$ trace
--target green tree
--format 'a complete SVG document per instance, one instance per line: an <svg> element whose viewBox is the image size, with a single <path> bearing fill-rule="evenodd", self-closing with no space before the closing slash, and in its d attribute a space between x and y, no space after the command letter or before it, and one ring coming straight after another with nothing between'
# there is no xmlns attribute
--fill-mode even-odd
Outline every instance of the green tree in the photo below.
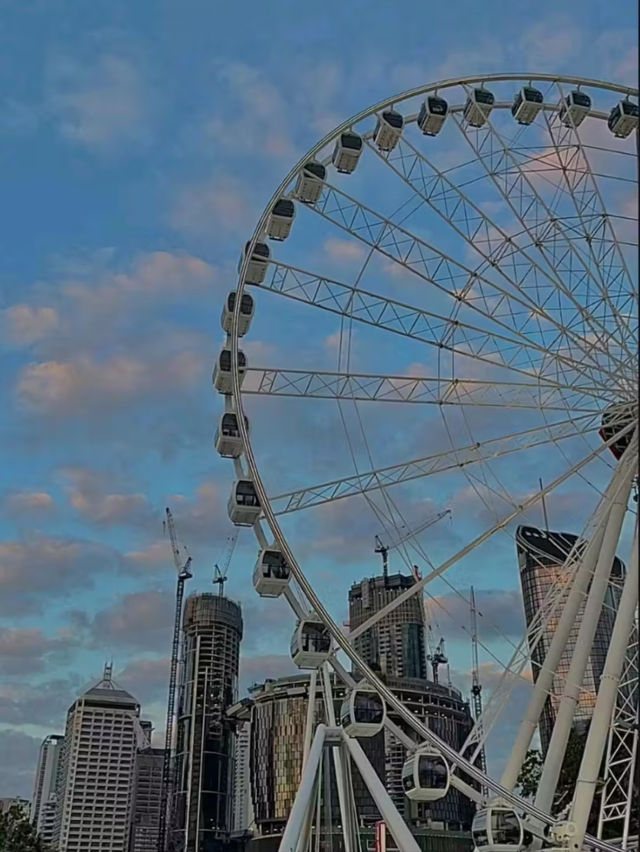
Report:
<svg viewBox="0 0 640 852"><path fill-rule="evenodd" d="M46 852L46 848L37 836L34 828L20 806L14 805L0 814L0 852Z"/></svg>

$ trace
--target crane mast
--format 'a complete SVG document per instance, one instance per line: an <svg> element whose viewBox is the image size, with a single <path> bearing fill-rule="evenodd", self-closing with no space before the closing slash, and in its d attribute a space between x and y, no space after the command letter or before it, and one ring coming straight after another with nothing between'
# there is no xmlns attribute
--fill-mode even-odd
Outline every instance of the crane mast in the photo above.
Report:
<svg viewBox="0 0 640 852"><path fill-rule="evenodd" d="M471 586L470 594L471 635L472 645L472 681L471 692L474 720L478 730L479 739L482 739L482 698L481 694L482 688L479 677L478 639L477 636L477 612L475 598L474 588ZM486 759L484 746L479 753L477 764L482 771L486 773Z"/></svg>
<svg viewBox="0 0 640 852"><path fill-rule="evenodd" d="M163 525L169 534L174 562L177 573L177 580L175 602L175 612L170 663L170 673L166 720L165 743L163 762L160 815L157 852L165 852L168 809L171 792L174 787L172 772L173 727L175 714L175 701L180 644L180 633L184 584L186 580L193 576L190 569L192 558L188 555L183 564L180 548L178 544L173 517L170 508L166 507L166 519Z"/></svg>

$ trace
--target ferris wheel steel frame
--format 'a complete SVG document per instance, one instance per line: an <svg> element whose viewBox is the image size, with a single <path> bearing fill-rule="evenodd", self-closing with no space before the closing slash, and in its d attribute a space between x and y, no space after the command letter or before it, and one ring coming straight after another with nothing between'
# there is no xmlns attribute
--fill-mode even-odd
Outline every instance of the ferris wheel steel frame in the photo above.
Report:
<svg viewBox="0 0 640 852"><path fill-rule="evenodd" d="M262 215L245 252L245 257L240 269L232 320L231 331L227 339L230 344L231 354L232 395L225 395L225 410L235 412L237 420L238 428L243 444L243 456L251 479L262 508L261 518L253 525L261 547L266 545L266 537L260 524L265 520L275 540L290 568L292 576L302 594L314 612L318 615L329 631L337 649L343 652L362 673L366 681L376 689L388 705L423 741L436 747L439 753L451 763L452 769L462 769L466 775L515 808L517 812L525 815L532 820L531 825L550 826L556 825L557 820L548 813L549 803L545 801L544 807L538 807L538 801L534 804L513 793L513 779L508 777L509 784L505 786L503 780L499 783L490 776L483 773L454 749L438 737L421 722L396 698L394 694L366 663L361 658L355 651L350 641L353 637L353 633L348 637L343 634L339 627L333 620L320 600L298 564L278 523L277 516L271 505L271 500L265 490L249 437L244 415L243 405L242 390L237 364L239 347L238 325L240 313L241 296L246 285L245 278L251 256L256 245L265 229L270 212L277 199L285 194L306 162L318 155L326 146L343 132L367 118L396 103L421 95L455 86L468 87L474 84L482 84L494 82L515 81L525 82L527 80L533 80L555 84L562 92L562 84L582 85L594 89L600 89L626 96L638 96L638 91L630 87L613 84L582 78L545 74L502 74L498 75L486 75L479 77L453 78L417 88L384 100L350 118L334 129L315 145L293 168L277 189ZM582 177L573 185L569 183L568 170L566 163L562 166L565 180L567 181L567 191L575 203L577 194L580 196L580 203L575 204L575 218L584 235L588 233L592 237L591 232L587 232L586 225L586 220L589 215L592 219L600 215L602 220L601 225L601 233L595 241L595 250L592 245L593 239L587 241L590 247L590 257L586 266L587 272L598 286L602 297L606 302L615 317L619 330L629 330L626 318L619 308L609 300L609 288L611 281L619 277L620 271L614 274L616 267L611 264L607 275L615 277L609 280L602 276L602 268L605 260L611 254L612 248L618 257L618 261L624 272L629 277L629 271L623 254L616 240L615 234L611 231L611 237L607 237L606 233L610 228L610 224L600 195L593 174L586 159ZM315 213L320 214L362 241L369 244L372 249L384 254L386 249L382 243L385 233L390 239L388 249L394 241L394 235L402 230L399 225L366 208L358 202L326 183L323 189L323 195L317 204L310 207ZM594 459L600 457L603 453L623 436L634 429L634 425L630 424L608 440L604 440L600 447L590 453L579 462L574 464L566 471L555 479L534 496L525 500L515 507L514 511L508 513L496 524L477 537L468 545L448 559L404 593L399 596L392 607L388 606L374 616L377 620L404 600L412 595L422 591L428 582L443 573L481 543L487 540L497 531L504 528L510 521L516 518L529 506L537 502L546 494L552 491ZM516 175L510 186L507 182L508 174L504 175L505 184L503 188L497 184L498 174L494 169L488 174L496 184L502 197L507 199L513 212L519 220L523 228L523 232L532 240L532 244L542 252L541 243L547 251L549 245L541 239L541 235L538 231L540 227L549 229L549 220L545 217L537 217L537 210L545 208L548 215L552 214L529 181L527 191L523 193L522 170L520 165L514 158L513 165ZM550 383L549 389L567 390L606 400L608 390L605 383L596 380L597 372L602 376L603 368L596 355L598 351L603 352L603 343L591 325L593 318L582 311L584 322L590 320L589 327L596 336L596 345L587 350L578 346L582 358L580 369L576 370L576 362L571 358L566 359L572 370L582 375L585 380L585 385L573 385L565 379L561 366L559 366L557 382ZM456 261L440 252L432 246L428 246L421 241L414 237L414 241L401 261L405 265L413 272L435 286L439 286L437 276L443 267L449 281L453 281L450 271L453 266L461 267ZM462 268L469 276L466 286L459 295L459 302L464 303L466 307L474 307L466 297L472 287L479 288L483 299L487 297L482 291L483 286L494 293L500 290L493 280L486 279L473 270ZM549 114L554 115L558 112L558 104L544 103L543 109L554 144L556 156L561 157L563 149L563 139L572 136L578 139L578 149L581 150L577 130L572 124L565 131L561 131L562 136L556 139L551 132L551 126L548 120ZM541 351L543 360L545 355L544 335L541 334L541 344L532 345L531 339L526 337L525 329L526 324L515 330L499 318L494 317L497 324L502 326L516 337L511 342L516 346L520 345L528 350L532 349ZM509 316L514 317L518 315L518 311L513 311L513 304L519 303L519 308L534 309L534 315L541 316L542 312L536 304L527 304L526 299L522 299L519 287L519 294L516 298L506 290L501 292L502 308L505 312L505 317ZM501 260L512 247L515 254L520 255L522 249L517 245L513 246L513 237L504 234L499 245L484 256L487 264L492 268L498 267L497 257ZM488 131L485 135L482 144L489 140L490 144L499 143L496 147L496 152L491 151L489 156L501 157L503 161L512 156L504 142L492 126L491 121L487 121ZM563 238L570 249L561 259L553 255L550 267L554 271L561 268L560 263L565 261L569 253L573 259L575 254L583 267L585 259L571 238L563 234ZM633 476L631 469L631 463L628 462L629 449L616 468L615 481L626 471L626 479L630 489ZM435 170L436 178L431 188L431 192L422 196L423 201L430 204L436 212L440 212L433 202L438 199L434 187L443 185L443 174ZM570 348L571 344L584 341L568 329L558 326L558 336L557 341L561 341L564 346ZM417 246L432 252L430 260L435 261L431 267L423 258L414 265L410 265L410 252ZM444 340L447 344L454 339L459 327L457 322L453 323L450 318L430 316L429 320L438 320L449 326ZM614 852L616 846L600 839L585 834L584 841L592 848ZM342 310L335 311L341 314L357 320L360 317L351 315L351 310L354 300L360 298L360 293L356 293L355 288L350 288L350 294L347 298L347 312ZM615 690L611 699L611 686L609 685L607 696L603 697L603 702L610 701L609 712L605 723L606 725L615 713ZM292 589L285 595L298 615L304 610ZM234 467L238 478L247 475L242 461L239 457L234 459ZM632 590L625 596L626 616L630 624L633 620L633 609L629 603L629 596L633 594ZM335 670L337 675L349 679L348 673L344 670L337 660L332 660L331 663ZM309 492L317 494L319 490L348 481L346 479L310 488ZM378 322L370 313L371 305L367 306L363 304L363 314L369 312L371 325L384 326L384 322ZM560 276L556 275L558 286L564 288L566 297L571 300L572 298L571 288L567 289ZM592 763L595 752L596 733L594 733L589 746L589 756ZM415 150L414 168L418 163L421 169L427 160ZM625 629L625 624L620 624L616 631L616 646L620 645L622 635ZM389 309L393 312L395 308L390 300L386 300L385 304L379 301L378 307L384 311ZM604 527L609 523L610 507L601 520L603 528L603 537L607 537ZM475 152L477 158L486 169L487 165L484 154L476 148ZM281 269L286 268L285 275L293 269L282 264L274 263L275 270L274 277ZM327 287L328 280L315 276L317 288ZM597 543L600 538L591 539L591 548L596 556L600 549ZM279 281L280 287L275 286L270 289L280 290L281 295L292 295L284 290L283 284L284 278ZM591 600L593 609L595 609L597 600L597 592L591 594L591 590L586 600ZM628 360L622 360L622 356L618 356L613 359L623 367L628 365ZM473 148L472 133L462 133L463 136ZM454 119L460 125L458 118L459 108L455 107L451 111ZM511 203L511 194L520 198L520 207ZM352 217L348 224L345 215L349 205L351 205ZM463 205L471 202L458 194L458 204ZM556 220L551 223L556 230L561 230L563 225ZM602 119L607 117L604 113L596 113L592 111L591 116ZM637 436L629 443L635 453L637 446ZM485 215L482 222L482 227L488 227L490 220ZM402 314L396 313L396 321L401 325L403 318ZM268 381L272 381L277 371L262 371L265 376L270 373L274 375ZM367 377L375 381L388 379L393 377ZM280 496L283 498L291 498L298 492L293 492ZM495 109L511 105L504 103L495 103ZM615 669L614 663L620 662L620 668L622 668L622 661L616 661L612 659L610 669ZM335 284L343 288L349 287L339 282L330 282L331 286ZM626 355L633 359L633 354L625 345ZM412 170L409 170L409 175L401 178L409 183ZM427 321L427 312L422 312L421 321ZM336 205L335 210L329 207L329 198ZM452 772L452 784L456 785L456 774ZM423 269L422 273L414 267L422 263ZM607 657L607 667L610 662L609 657L614 655L610 648L610 653ZM597 562L604 564L607 560L602 556ZM354 399L353 391L344 398ZM292 511L299 507L294 505L291 509L287 508L283 511ZM347 478L355 483L358 476ZM369 475L375 477L378 471L371 471ZM592 189L585 188L585 184L593 184ZM341 196L347 199L346 205L340 200ZM360 493L360 489L356 487L352 493ZM533 216L533 222L527 219L528 214ZM625 582L625 591L632 585ZM318 300L317 304L321 307L327 307ZM536 373L525 372L531 378ZM552 321L552 317L544 316L545 320ZM343 378L352 379L353 375L349 374ZM364 239L363 233L369 234L368 239ZM613 542L614 554L617 536ZM365 625L370 626L372 622L371 618ZM468 234L465 238L471 241L472 237ZM608 558L610 548L606 548L606 554ZM482 353L481 347L477 353L480 357ZM294 270L294 275L301 272L301 270ZM548 277L549 273L546 269L543 273ZM556 356L556 362L564 358ZM314 374L308 373L306 378L310 378ZM331 398L336 398L335 393L331 393ZM391 259L400 260L390 254ZM611 359L611 353L607 351L607 355ZM377 232L378 236L373 239L373 235ZM371 294L374 298L379 299L375 294ZM447 217L447 221L451 224L451 219ZM551 243L555 252L555 243ZM565 280L571 280L570 274ZM295 395L313 395L307 393ZM620 670L616 675L620 679ZM371 395L364 397L371 400ZM328 500L335 499L328 495ZM576 670L581 666L576 663ZM460 784L464 784L461 780L457 779ZM304 292L304 288L300 288L300 292ZM517 368L509 368L518 372ZM448 295L451 295L451 291L447 290ZM361 218L356 220L356 214ZM579 272L584 273L584 267ZM617 518L612 524L617 524ZM367 215L374 218L367 219ZM545 787L545 796L548 796ZM580 837L580 846L583 841ZM613 538L613 533L608 537ZM309 273L301 273L305 276ZM620 510L616 515L620 516ZM545 691L539 690L540 694ZM356 209L353 214L354 205ZM406 334L405 330L400 332ZM637 599L637 588L635 593ZM419 195L419 190L415 190ZM396 250L398 245L396 240ZM379 314L380 319L383 314ZM393 330L389 325L389 330ZM621 461L625 461L624 466ZM615 680L615 670L613 674ZM290 373L295 371L286 371ZM576 600L578 596L576 592Z"/></svg>

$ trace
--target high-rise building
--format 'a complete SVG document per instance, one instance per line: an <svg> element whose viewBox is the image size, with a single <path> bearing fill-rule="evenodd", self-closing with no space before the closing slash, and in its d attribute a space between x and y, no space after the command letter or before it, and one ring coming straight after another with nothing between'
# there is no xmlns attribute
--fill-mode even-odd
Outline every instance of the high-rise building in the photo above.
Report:
<svg viewBox="0 0 640 852"><path fill-rule="evenodd" d="M52 734L46 737L41 744L39 754L34 783L34 788L30 814L31 820L37 832L45 843L50 843L53 838L53 830L55 817L56 785L60 760L64 739L63 735Z"/></svg>
<svg viewBox="0 0 640 852"><path fill-rule="evenodd" d="M578 539L572 534L547 531L527 526L519 526L516 532L516 545L526 621L528 628L540 609L550 589L559 579L566 559ZM608 586L583 680L582 687L574 717L574 726L581 734L591 719L612 633L624 570L624 564L616 557L612 569L610 582ZM543 755L550 741L557 710L571 662L584 612L585 602L583 600L569 635L568 641L553 678L552 693L547 699L540 719L539 730ZM549 620L536 647L531 650L532 674L535 681L548 651L559 619L558 615Z"/></svg>
<svg viewBox="0 0 640 852"><path fill-rule="evenodd" d="M139 721L139 704L135 698L112 681L111 666L107 664L101 681L76 699L68 710L56 818L54 844L59 852L128 852L128 843L136 752L143 739Z"/></svg>
<svg viewBox="0 0 640 852"><path fill-rule="evenodd" d="M251 727L250 720L240 725L236 733L233 809L233 831L238 832L247 832L254 821L254 816L250 786L250 759Z"/></svg>
<svg viewBox="0 0 640 852"><path fill-rule="evenodd" d="M148 747L138 750L135 761L135 773L134 780L130 843L129 852L157 852L160 810L162 791L162 780L164 749Z"/></svg>
<svg viewBox="0 0 640 852"><path fill-rule="evenodd" d="M240 643L243 631L241 611L238 604L221 595L204 593L189 596L185 603L182 628L183 654L179 686L176 748L176 788L173 799L169 831L171 847L179 852L217 852L224 849L232 828L233 770L235 734L225 712L236 701Z"/></svg>
<svg viewBox="0 0 640 852"><path fill-rule="evenodd" d="M444 740L455 748L460 749L473 725L468 703L457 689L427 680L427 667L424 606L422 592L410 597L354 640L354 646L367 664L375 670L406 706ZM474 812L474 806L456 790L451 789L443 799L429 804L411 802L405 797L401 779L402 767L407 755L406 749L386 731L363 745L371 762L384 783L398 810L412 823L451 830L469 830ZM349 622L351 631L357 628L416 583L416 577L397 573L366 578L352 586L349 592ZM397 723L402 723L391 713L390 718ZM353 783L356 788L362 783L359 778Z"/></svg>
<svg viewBox="0 0 640 852"><path fill-rule="evenodd" d="M421 595L413 595L375 625L355 639L354 648L369 666L384 676L427 679L423 600ZM415 577L399 574L366 578L352 586L349 592L349 617L350 629L354 630L416 582Z"/></svg>

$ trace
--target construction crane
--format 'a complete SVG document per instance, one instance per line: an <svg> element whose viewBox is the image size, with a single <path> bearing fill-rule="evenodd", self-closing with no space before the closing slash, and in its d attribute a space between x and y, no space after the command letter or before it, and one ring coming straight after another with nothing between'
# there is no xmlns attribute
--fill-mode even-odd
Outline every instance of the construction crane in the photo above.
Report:
<svg viewBox="0 0 640 852"><path fill-rule="evenodd" d="M382 555L383 571L383 577L386 587L388 576L388 557L389 551L398 547L410 538L418 534L428 528L442 519L446 516L451 514L451 509L447 508L427 518L420 524L406 533L399 539L390 545L385 545L377 534L375 537L375 544L374 553Z"/></svg>
<svg viewBox="0 0 640 852"><path fill-rule="evenodd" d="M186 560L178 544L172 512L166 507L166 519L163 523L163 530L169 534L173 558L177 574L177 580L175 600L175 612L170 664L170 671L163 764L158 841L157 852L165 852L168 807L173 784L172 767L173 728L175 712L175 702L180 643L180 632L185 580L192 578L191 567L192 559L185 547L183 549Z"/></svg>
<svg viewBox="0 0 640 852"><path fill-rule="evenodd" d="M433 682L437 684L439 682L438 675L438 670L440 665L448 665L448 659L445 652L445 641L443 637L441 637L433 653L427 654L427 660L431 662L433 677Z"/></svg>
<svg viewBox="0 0 640 852"><path fill-rule="evenodd" d="M214 568L214 573L213 584L219 586L219 596L223 596L223 591L224 583L228 580L227 573L235 548L237 542L239 529L236 529L233 534L228 540L228 546L223 558L221 564L215 563Z"/></svg>
<svg viewBox="0 0 640 852"><path fill-rule="evenodd" d="M477 611L473 585L470 590L471 641L472 643L472 682L471 691L474 720L477 728L478 738L482 739L482 698L481 696L482 688L479 677L478 641L477 632ZM478 766L484 773L486 770L486 759L484 747L478 754Z"/></svg>

